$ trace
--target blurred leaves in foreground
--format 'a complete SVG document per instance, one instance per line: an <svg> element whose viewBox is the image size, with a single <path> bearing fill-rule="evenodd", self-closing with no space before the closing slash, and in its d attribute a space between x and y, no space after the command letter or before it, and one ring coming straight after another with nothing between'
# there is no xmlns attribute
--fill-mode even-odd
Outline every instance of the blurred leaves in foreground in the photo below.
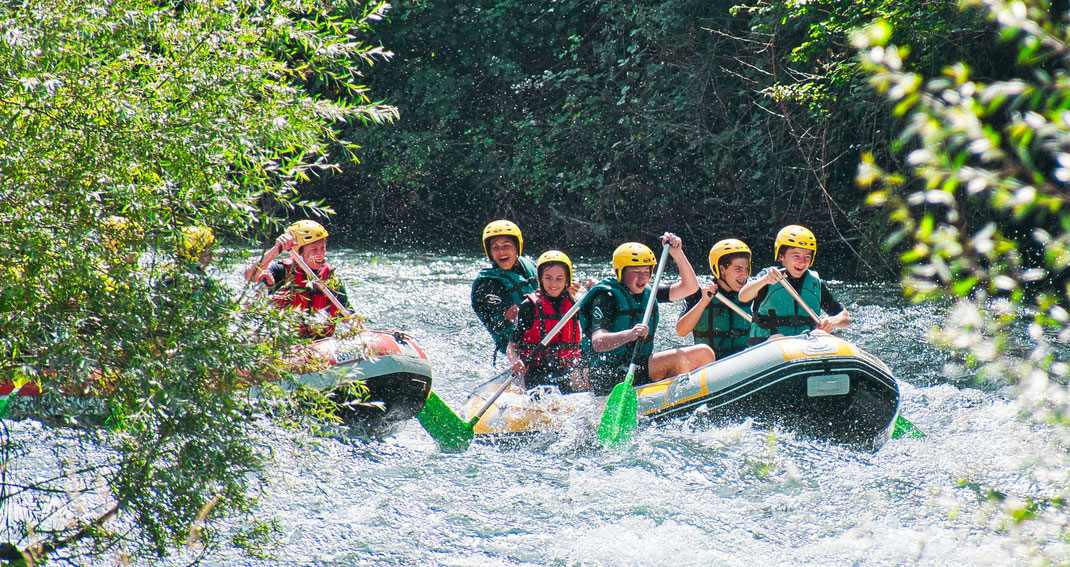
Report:
<svg viewBox="0 0 1070 567"><path fill-rule="evenodd" d="M1070 34L1066 7L1041 1L967 1L962 6L984 9L999 28L1000 40L1018 50L1014 76L1001 80L981 80L965 62L948 65L937 76L925 77L907 64L911 49L892 43L893 26L882 21L859 30L852 36L872 86L888 99L903 122L896 149L905 159L901 167L887 167L871 154L864 157L856 178L869 191L868 202L882 207L895 228L885 242L901 258L904 292L914 300L946 302L949 315L932 330L932 339L960 353L962 363L983 380L1006 380L1015 384L1025 414L1043 424L1060 424L1061 446L1070 450L1070 407L1067 392L1067 343L1070 338L1070 184ZM1047 517L1063 539L1070 536L1065 524L1068 478L1062 455L1038 455L1038 468L1030 473L1037 481L1036 494L996 499L1014 523Z"/></svg>
<svg viewBox="0 0 1070 567"><path fill-rule="evenodd" d="M297 198L295 184L336 166L326 159L327 147L356 149L338 136L340 124L393 120L397 110L368 99L359 70L391 54L362 40L387 7L383 2L119 0L95 3L46 1L0 3L0 289L0 382L35 380L55 397L89 393L107 427L87 427L83 434L111 450L91 462L60 462L55 469L17 477L15 461L23 450L4 437L6 482L0 501L4 512L0 556L53 561L91 556L136 557L166 554L178 546L205 551L214 542L213 519L249 508L248 494L267 455L250 440L250 414L239 390L249 384L286 375L279 356L294 339L278 313L247 304L249 292L217 282L174 253L184 226L210 227L220 239L244 247L252 234L271 228L291 209L322 216L330 211ZM217 251L217 259L227 268L240 254Z"/></svg>

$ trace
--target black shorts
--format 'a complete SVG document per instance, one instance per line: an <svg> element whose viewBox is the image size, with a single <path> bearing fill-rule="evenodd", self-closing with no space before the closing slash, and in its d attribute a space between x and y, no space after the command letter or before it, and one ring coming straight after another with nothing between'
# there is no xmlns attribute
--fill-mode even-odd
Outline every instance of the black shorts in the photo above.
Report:
<svg viewBox="0 0 1070 567"><path fill-rule="evenodd" d="M573 393L571 381L572 373L576 370L573 367L548 369L544 367L531 368L525 375L524 380L525 387L529 389L541 385L550 385L555 386L563 393Z"/></svg>
<svg viewBox="0 0 1070 567"><path fill-rule="evenodd" d="M610 394L614 386L624 381L627 374L628 365L617 367L610 367L592 368L590 372L590 383L592 392L598 396L605 396ZM648 368L649 357L641 359L637 362L633 379L633 385L636 386L650 383Z"/></svg>

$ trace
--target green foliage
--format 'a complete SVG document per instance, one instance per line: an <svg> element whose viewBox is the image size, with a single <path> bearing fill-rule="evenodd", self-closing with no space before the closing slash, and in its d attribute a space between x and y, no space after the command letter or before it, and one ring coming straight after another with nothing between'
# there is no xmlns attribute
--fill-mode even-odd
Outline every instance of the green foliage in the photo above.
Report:
<svg viewBox="0 0 1070 567"><path fill-rule="evenodd" d="M940 77L925 81L920 74L905 70L900 48L886 44L886 32L868 30L857 34L858 44L869 47L862 56L875 88L895 104L897 113L906 119L901 144L913 148L905 158L910 176L883 171L869 155L859 168L858 181L868 187L879 182L880 188L869 195L870 203L884 206L901 231L895 236L905 266L904 281L908 294L922 300L949 298L957 300L963 316L980 325L988 317L977 309L991 299L997 299L991 331L1005 330L1019 317L1017 306L1025 306L1042 337L1044 328L1061 330L1067 320L1066 251L1068 219L1063 207L1067 198L1062 161L1068 160L1062 152L1070 130L1062 115L1070 107L1063 65L1048 65L1023 77L988 83L974 79L970 67L962 63L946 67ZM1061 46L1055 44L1041 54L1027 30L1045 25L1018 17L1015 23L1024 57L1057 63ZM990 339L972 345L980 360L990 361L1004 352ZM969 346L960 338L956 346Z"/></svg>
<svg viewBox="0 0 1070 567"><path fill-rule="evenodd" d="M298 207L325 214L317 204L297 199L296 184L335 167L325 156L329 147L356 148L339 137L338 125L394 119L394 108L370 100L360 80L360 67L390 54L361 40L386 7L382 2L351 2L219 0L187 1L116 0L100 4L44 1L5 2L0 9L0 217L0 381L33 378L53 392L88 393L106 399L112 430L103 434L115 457L26 490L40 524L2 538L22 549L60 559L74 552L100 553L120 543L131 553L164 555L176 545L211 542L213 519L249 507L244 495L264 461L249 439L248 410L236 390L283 374L278 355L295 339L276 313L242 306L244 297L171 259L184 225L212 227L218 236L240 236L279 222L277 215ZM83 504L98 489L101 478L109 497L89 507Z"/></svg>
<svg viewBox="0 0 1070 567"><path fill-rule="evenodd" d="M888 31L896 36L890 41L905 42L922 41L927 49L916 64L924 69L936 68L947 61L972 58L970 48L988 44L989 37L976 10L959 10L955 2L893 2L882 0L855 2L826 0L814 2L757 2L753 5L733 6L733 13L750 16L751 31L770 37L768 47L772 50L785 50L787 55L774 60L775 67L771 72L776 82L772 88L787 93L813 92L798 98L833 101L852 95L845 103L852 106L851 113L864 112L862 108L873 101L860 89L858 62L851 56L849 37L852 30L880 21L890 24ZM834 107L822 105L826 113ZM990 56L987 64L996 64Z"/></svg>
<svg viewBox="0 0 1070 567"><path fill-rule="evenodd" d="M899 144L906 156L901 171L887 170L868 154L859 166L857 180L870 191L868 202L881 206L896 229L888 242L903 264L902 281L907 295L918 301L947 301L954 306L932 334L935 340L960 352L965 363L977 369L980 378L1008 380L1019 384L1024 411L1043 424L1068 423L1066 343L1070 336L1070 255L1067 248L1070 241L1070 153L1070 30L1065 15L1044 1L1025 1L983 3L991 18L1000 28L1000 37L1018 52L1018 75L1000 80L982 80L972 66L962 62L949 65L931 79L906 67L907 49L893 43L892 25L882 22L859 31L853 39L862 51L860 60L874 88L888 99L903 123ZM1030 497L1014 498L998 494L1003 511L1017 524L1037 517L1044 510ZM1051 480L1062 494L1050 502L1065 503L1067 479Z"/></svg>
<svg viewBox="0 0 1070 567"><path fill-rule="evenodd" d="M398 62L372 71L368 80L398 103L402 119L396 126L348 132L346 137L368 147L391 147L392 153L368 152L361 164L315 184L314 193L352 214L353 233L390 237L368 227L408 225L401 234L418 241L433 233L457 235L469 242L481 222L503 216L514 218L534 237L550 246L602 245L670 228L705 246L728 234L769 246L776 228L795 221L810 226L836 247L825 252L848 253L851 246L879 273L878 253L852 244L880 227L863 226L872 211L863 208L853 182L855 157L865 148L888 144L893 116L877 104L851 56L847 31L882 14L909 23L907 38L935 45L932 66L964 53L998 68L1003 59L989 47L990 32L973 17L960 14L950 2L896 4L887 2L761 2L749 7L721 1L663 0L522 2L513 0L457 3L422 0L398 2L391 21L376 28L380 38L399 53Z"/></svg>
<svg viewBox="0 0 1070 567"><path fill-rule="evenodd" d="M384 404L380 401L369 401L369 391L366 385L360 381L347 380L343 379L339 386L329 391L325 391L298 385L293 394L303 407L303 412L316 418L318 422L340 425L345 422L344 416L347 412L359 406L384 410ZM304 425L305 430L309 427Z"/></svg>
<svg viewBox="0 0 1070 567"><path fill-rule="evenodd" d="M236 547L244 549L249 556L260 559L277 559L274 555L272 548L276 541L276 537L283 534L279 520L273 517L268 521L254 519L248 528L234 535L231 542Z"/></svg>
<svg viewBox="0 0 1070 567"><path fill-rule="evenodd" d="M348 209L383 212L383 202L399 201L411 206L396 208L411 221L451 223L464 219L509 215L522 216L526 226L570 226L572 237L664 229L664 219L678 212L690 222L707 223L704 215L695 215L694 203L707 193L732 194L739 190L738 170L745 169L748 157L727 156L728 136L720 133L726 113L707 88L725 76L717 65L730 59L713 53L717 37L709 32L732 26L727 3L689 1L609 3L566 0L540 4L521 2L475 2L459 6L444 2L402 2L391 25L378 28L383 41L399 49L399 64L376 70L372 78L398 100L403 119L398 126L350 135L363 144L396 147L394 155L366 155L359 172L326 183L322 194L337 191L340 185L360 186L365 190L332 201ZM744 211L729 213L742 225Z"/></svg>

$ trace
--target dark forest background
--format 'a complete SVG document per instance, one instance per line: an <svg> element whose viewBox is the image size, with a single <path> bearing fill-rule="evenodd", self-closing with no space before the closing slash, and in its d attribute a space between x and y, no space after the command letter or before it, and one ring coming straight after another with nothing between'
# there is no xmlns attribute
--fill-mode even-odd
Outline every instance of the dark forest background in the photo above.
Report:
<svg viewBox="0 0 1070 567"><path fill-rule="evenodd" d="M332 233L359 244L478 247L479 232L487 221L509 217L523 228L535 255L543 249L600 250L630 239L650 240L667 229L682 235L699 256L720 238L741 237L753 247L761 265L772 258L772 238L782 225L797 223L810 227L819 238L823 271L842 277L890 276L898 269L881 248L881 213L863 205L865 193L853 182L861 154L868 151L890 163L899 129L890 107L864 82L848 32L881 17L895 26L894 44L916 46L910 64L929 77L953 61L969 61L978 80L995 79L1013 70L1016 58L996 42L993 25L976 12L960 11L955 2L757 2L747 5L719 0L637 0L473 1L399 0L374 29L374 38L396 55L389 63L374 66L365 77L372 93L400 109L400 121L382 125L351 124L343 138L360 145L359 161L302 187L302 195L322 200L340 213L331 219Z"/></svg>

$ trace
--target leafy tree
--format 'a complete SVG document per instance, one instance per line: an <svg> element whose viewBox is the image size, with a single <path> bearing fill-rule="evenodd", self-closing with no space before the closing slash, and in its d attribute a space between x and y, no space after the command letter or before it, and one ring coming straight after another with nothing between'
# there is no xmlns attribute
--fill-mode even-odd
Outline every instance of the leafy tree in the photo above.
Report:
<svg viewBox="0 0 1070 567"><path fill-rule="evenodd" d="M905 159L902 169L885 170L872 155L866 156L858 170L858 182L870 189L869 202L882 206L896 229L886 243L901 254L903 289L917 301L948 301L949 315L932 331L935 339L962 354L964 362L986 377L1018 383L1026 411L1039 422L1070 425L1067 391L1067 342L1070 338L1070 184L1070 30L1065 9L1041 0L987 1L965 3L969 6L982 6L1000 29L1000 37L1017 51L1017 76L995 81L979 80L970 66L961 62L945 67L938 76L928 78L907 68L909 49L892 43L893 27L884 21L868 27L854 35L871 84L892 103L903 124L898 146ZM1015 522L1035 518L1042 508L1065 508L1067 479L1065 469L1054 483L1061 494L1044 502L1018 494L1019 508L1008 510ZM1070 429L1063 428L1065 444L1070 447Z"/></svg>
<svg viewBox="0 0 1070 567"><path fill-rule="evenodd" d="M40 381L51 392L95 394L103 401L110 429L98 434L113 451L104 459L65 468L54 478L26 483L22 490L0 494L1 504L27 510L24 523L3 526L1 555L35 560L101 553L121 546L128 554L165 554L177 544L212 541L212 519L247 507L247 485L265 462L249 439L247 410L235 390L279 373L277 353L293 339L273 314L245 308L229 289L194 278L161 287L160 279L175 268L171 256L183 226L202 225L242 243L251 230L271 227L296 206L316 215L330 211L297 198L295 184L336 166L326 158L327 147L356 148L338 137L340 124L394 119L394 108L369 100L359 69L390 54L361 40L388 6L384 2L208 0L117 0L95 3L29 0L0 4L0 272L0 382Z"/></svg>

